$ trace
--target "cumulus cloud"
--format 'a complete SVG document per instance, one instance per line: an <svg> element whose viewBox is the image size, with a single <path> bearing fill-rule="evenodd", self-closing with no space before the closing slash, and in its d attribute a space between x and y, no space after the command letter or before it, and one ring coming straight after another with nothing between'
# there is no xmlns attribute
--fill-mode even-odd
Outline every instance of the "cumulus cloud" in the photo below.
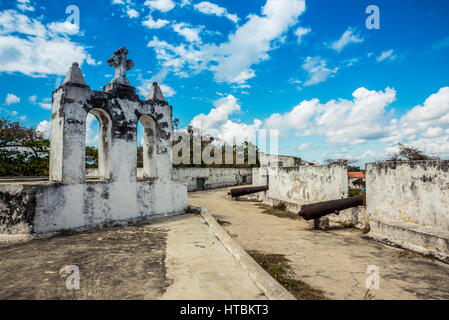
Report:
<svg viewBox="0 0 449 320"><path fill-rule="evenodd" d="M32 12L35 11L35 8L31 5L30 0L17 0L17 8L22 11L28 11Z"/></svg>
<svg viewBox="0 0 449 320"><path fill-rule="evenodd" d="M319 99L305 100L288 112L283 114L274 114L265 120L265 127L270 128L275 128L281 130L296 130L298 134L303 134L307 129L307 134L315 134L327 137L327 141L331 143L364 143L368 140L378 139L385 136L388 123L385 108L396 99L396 93L394 89L386 88L385 91L371 91L362 87L353 92L353 100L340 99L336 100L331 100L324 104L320 103Z"/></svg>
<svg viewBox="0 0 449 320"><path fill-rule="evenodd" d="M140 16L139 11L138 13L135 9L131 8L127 8L127 11L126 12L128 16L129 17L133 19L134 18L136 18Z"/></svg>
<svg viewBox="0 0 449 320"><path fill-rule="evenodd" d="M161 19L153 20L153 19L150 15L147 19L142 22L142 24L146 27L150 29L159 29L167 25L170 22L167 20Z"/></svg>
<svg viewBox="0 0 449 320"><path fill-rule="evenodd" d="M338 67L331 69L327 67L327 61L320 57L307 57L302 67L307 73L307 78L305 82L304 81L304 86L308 86L320 83L326 81L328 77L332 76L338 71Z"/></svg>
<svg viewBox="0 0 449 320"><path fill-rule="evenodd" d="M46 120L42 121L41 121L36 128L36 132L37 131L43 134L45 138L49 139L50 138L51 126L51 122Z"/></svg>
<svg viewBox="0 0 449 320"><path fill-rule="evenodd" d="M255 137L256 132L262 125L262 121L255 119L252 124L245 124L232 121L228 118L233 114L240 113L241 107L236 98L232 94L214 101L214 106L208 114L200 114L194 117L191 122L190 125L200 129L203 134L208 134L218 138L229 144L233 144L235 140L246 138L251 139Z"/></svg>
<svg viewBox="0 0 449 320"><path fill-rule="evenodd" d="M177 23L172 26L174 31L185 38L188 42L196 42L200 43L201 39L199 35L202 29L202 27L193 27L188 24L184 23Z"/></svg>
<svg viewBox="0 0 449 320"><path fill-rule="evenodd" d="M303 37L311 32L311 30L310 28L298 27L295 31L294 33L297 37L298 43L301 43Z"/></svg>
<svg viewBox="0 0 449 320"><path fill-rule="evenodd" d="M341 39L337 40L330 45L331 46L329 47L338 52L340 52L348 45L354 43L360 43L364 40L360 35L356 34L355 35L355 30L352 28L348 28L343 34L340 38Z"/></svg>
<svg viewBox="0 0 449 320"><path fill-rule="evenodd" d="M274 44L289 28L297 23L298 18L305 10L305 0L267 0L262 9L261 15L250 15L247 21L234 32L229 35L227 41L218 45L209 43L199 45L198 41L194 44L181 44L176 46L160 40L156 37L147 44L154 49L163 66L169 68L179 75L186 74L186 70L198 72L206 70L213 71L216 82L243 83L256 76L252 66L269 59L269 51L275 48Z"/></svg>
<svg viewBox="0 0 449 320"><path fill-rule="evenodd" d="M209 15L215 15L221 17L225 17L231 21L235 23L237 23L239 19L237 15L228 13L227 9L219 6L213 3L207 1L203 1L194 5L194 9L204 14Z"/></svg>
<svg viewBox="0 0 449 320"><path fill-rule="evenodd" d="M395 60L397 56L394 54L394 50L393 49L389 49L391 50L383 51L376 59L377 62L381 62L387 60L391 61Z"/></svg>
<svg viewBox="0 0 449 320"><path fill-rule="evenodd" d="M51 110L52 109L52 105L49 103L39 103L39 106L43 109L47 110Z"/></svg>
<svg viewBox="0 0 449 320"><path fill-rule="evenodd" d="M139 92L142 96L146 97L150 91L153 83L155 81L151 80L141 80L141 83L137 88ZM171 97L175 95L176 91L174 89L167 85L163 84L159 84L159 86L165 98Z"/></svg>
<svg viewBox="0 0 449 320"><path fill-rule="evenodd" d="M31 76L39 76L52 74L61 75L65 75L71 64L76 60L81 66L85 60L88 64L95 65L96 63L87 52L86 47L70 40L67 36L73 33L65 24L52 23L48 25L44 25L39 21L35 19L31 19L24 15L14 10L8 10L0 12L0 62L0 72L19 72Z"/></svg>
<svg viewBox="0 0 449 320"><path fill-rule="evenodd" d="M167 12L171 10L175 7L175 3L171 0L149 0L145 1L144 5L149 7L154 10L157 10L163 12Z"/></svg>
<svg viewBox="0 0 449 320"><path fill-rule="evenodd" d="M20 102L20 98L15 95L11 93L8 93L5 99L5 104L9 106L10 105L15 104Z"/></svg>

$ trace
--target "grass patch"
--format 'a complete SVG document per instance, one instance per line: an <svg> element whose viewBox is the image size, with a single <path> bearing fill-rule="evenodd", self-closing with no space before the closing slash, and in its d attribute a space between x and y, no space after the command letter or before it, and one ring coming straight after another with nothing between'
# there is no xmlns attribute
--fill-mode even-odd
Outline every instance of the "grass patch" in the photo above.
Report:
<svg viewBox="0 0 449 320"><path fill-rule="evenodd" d="M297 214L291 213L287 211L286 210L285 203L284 205L283 203L273 207L262 204L258 204L258 208L263 209L262 213L271 215L282 218L287 218L295 220L299 220L300 216Z"/></svg>
<svg viewBox="0 0 449 320"><path fill-rule="evenodd" d="M293 278L291 276L289 261L284 255L278 254L265 254L255 250L252 250L247 253L278 282L287 290L299 300L325 300L327 299L322 290L315 289L304 282Z"/></svg>

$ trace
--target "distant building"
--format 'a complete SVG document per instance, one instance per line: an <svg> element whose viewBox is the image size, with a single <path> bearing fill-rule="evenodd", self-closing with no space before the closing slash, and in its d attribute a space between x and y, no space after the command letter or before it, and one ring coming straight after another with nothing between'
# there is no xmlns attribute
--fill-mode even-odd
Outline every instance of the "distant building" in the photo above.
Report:
<svg viewBox="0 0 449 320"><path fill-rule="evenodd" d="M301 165L310 166L316 166L320 165L318 163L313 161L309 162L310 161L301 160Z"/></svg>
<svg viewBox="0 0 449 320"><path fill-rule="evenodd" d="M362 184L354 183L356 181L361 181L365 182L365 177L366 177L364 172L348 172L348 184L350 188L357 188L361 189L363 186Z"/></svg>
<svg viewBox="0 0 449 320"><path fill-rule="evenodd" d="M302 162L301 158L296 157L292 156L275 155L271 155L260 152L259 155L260 166L263 167L294 167L299 166L303 163Z"/></svg>

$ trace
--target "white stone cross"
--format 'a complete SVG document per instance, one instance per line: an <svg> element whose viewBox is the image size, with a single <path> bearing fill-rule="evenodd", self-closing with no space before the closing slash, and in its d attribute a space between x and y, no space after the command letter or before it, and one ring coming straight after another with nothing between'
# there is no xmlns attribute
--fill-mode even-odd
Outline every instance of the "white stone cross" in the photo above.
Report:
<svg viewBox="0 0 449 320"><path fill-rule="evenodd" d="M107 63L108 62L110 66L115 66L115 77L111 80L110 84L116 83L131 86L126 76L126 71L130 70L134 65L133 60L127 60L128 51L126 47L122 47L114 52L114 56L108 59Z"/></svg>

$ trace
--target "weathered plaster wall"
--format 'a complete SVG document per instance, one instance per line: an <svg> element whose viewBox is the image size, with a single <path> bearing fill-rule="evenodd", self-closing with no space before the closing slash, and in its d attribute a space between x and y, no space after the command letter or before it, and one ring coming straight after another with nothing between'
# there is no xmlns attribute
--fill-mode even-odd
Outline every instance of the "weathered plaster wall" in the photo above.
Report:
<svg viewBox="0 0 449 320"><path fill-rule="evenodd" d="M252 183L252 168L173 168L173 178L179 181L185 181L189 192L199 190L199 185L202 182L197 179L203 179L204 183L204 189L210 189L226 187ZM98 169L87 169L86 174L88 178L97 178L99 174ZM144 178L144 172L143 168L137 168L137 178Z"/></svg>
<svg viewBox="0 0 449 320"><path fill-rule="evenodd" d="M370 217L371 231L369 235L379 240L391 243L425 253L429 253L444 259L449 258L449 161L415 161L411 162L390 162L372 163L366 165L367 173L367 211Z"/></svg>
<svg viewBox="0 0 449 320"><path fill-rule="evenodd" d="M273 205L283 203L289 211L296 213L300 210L301 205L322 201L340 199L348 196L348 187L347 170L345 166L329 165L327 166L303 166L287 168L279 168L277 171L270 168L265 168L253 169L253 186L259 186L266 185L268 180L269 186L269 190L264 193L260 193L259 196L266 204Z"/></svg>
<svg viewBox="0 0 449 320"><path fill-rule="evenodd" d="M174 168L173 176L177 179L187 181L188 191L193 191L198 190L198 184L202 184L197 179L204 179L205 189L211 189L252 183L252 168Z"/></svg>
<svg viewBox="0 0 449 320"><path fill-rule="evenodd" d="M177 181L173 179L172 156L172 108L166 101L155 99L140 100L133 87L117 84L107 84L104 92L92 91L86 84L66 82L53 92L50 164L50 182L16 182L0 183L0 235L13 235L30 233L43 234L57 231L86 229L157 216L174 214L183 212L187 206L187 187L185 181ZM99 162L98 179L86 181L85 156L86 116L90 111L100 120ZM137 125L139 119L144 126L146 135L144 153L145 178L138 180L136 171Z"/></svg>

